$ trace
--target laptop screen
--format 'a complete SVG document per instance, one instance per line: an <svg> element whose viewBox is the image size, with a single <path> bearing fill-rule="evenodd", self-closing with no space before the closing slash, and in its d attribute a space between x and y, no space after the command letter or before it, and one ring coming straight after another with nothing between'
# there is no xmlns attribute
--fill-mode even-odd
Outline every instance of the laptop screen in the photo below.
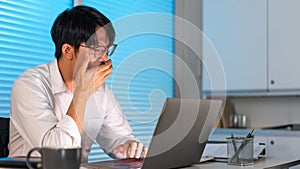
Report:
<svg viewBox="0 0 300 169"><path fill-rule="evenodd" d="M149 151L147 157L144 161L143 168L172 168L186 166L199 162L203 152L210 133L216 121L220 119L222 113L221 109L222 101L216 100L183 99L179 98L168 98L165 103L164 107L162 111L155 130L149 147Z"/></svg>

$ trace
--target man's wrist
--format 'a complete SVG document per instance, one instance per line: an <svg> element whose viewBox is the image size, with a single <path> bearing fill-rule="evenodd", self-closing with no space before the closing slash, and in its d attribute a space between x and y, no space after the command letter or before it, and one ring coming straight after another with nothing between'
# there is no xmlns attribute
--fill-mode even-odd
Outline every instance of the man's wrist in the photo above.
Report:
<svg viewBox="0 0 300 169"><path fill-rule="evenodd" d="M88 95L81 93L83 92L75 92L73 98L73 103L76 104L81 104L87 102L87 101L89 97L90 96L86 96Z"/></svg>

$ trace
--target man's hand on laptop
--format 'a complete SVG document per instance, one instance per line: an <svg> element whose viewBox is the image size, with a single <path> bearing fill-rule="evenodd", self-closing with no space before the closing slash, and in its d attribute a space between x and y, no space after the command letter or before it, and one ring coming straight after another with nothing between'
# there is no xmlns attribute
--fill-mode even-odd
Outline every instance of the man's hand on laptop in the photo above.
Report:
<svg viewBox="0 0 300 169"><path fill-rule="evenodd" d="M143 143L133 140L129 140L122 144L118 146L118 147L114 149L113 153L119 158L137 158L146 157L146 156L148 149L148 148L143 145Z"/></svg>

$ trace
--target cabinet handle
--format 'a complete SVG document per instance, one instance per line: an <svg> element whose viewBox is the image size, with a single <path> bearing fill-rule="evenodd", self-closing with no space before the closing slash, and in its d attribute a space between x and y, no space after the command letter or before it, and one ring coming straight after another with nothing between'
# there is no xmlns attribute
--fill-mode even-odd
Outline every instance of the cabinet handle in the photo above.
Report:
<svg viewBox="0 0 300 169"><path fill-rule="evenodd" d="M275 82L276 81L272 80L269 82L273 85Z"/></svg>

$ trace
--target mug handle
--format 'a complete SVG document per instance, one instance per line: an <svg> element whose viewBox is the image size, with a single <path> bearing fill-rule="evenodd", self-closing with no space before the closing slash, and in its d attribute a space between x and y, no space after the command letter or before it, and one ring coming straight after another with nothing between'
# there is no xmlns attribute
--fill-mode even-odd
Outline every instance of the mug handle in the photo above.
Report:
<svg viewBox="0 0 300 169"><path fill-rule="evenodd" d="M34 148L30 150L27 155L26 160L26 164L29 169L37 169L33 167L29 159L30 159L32 152L37 151L41 154L41 148Z"/></svg>

